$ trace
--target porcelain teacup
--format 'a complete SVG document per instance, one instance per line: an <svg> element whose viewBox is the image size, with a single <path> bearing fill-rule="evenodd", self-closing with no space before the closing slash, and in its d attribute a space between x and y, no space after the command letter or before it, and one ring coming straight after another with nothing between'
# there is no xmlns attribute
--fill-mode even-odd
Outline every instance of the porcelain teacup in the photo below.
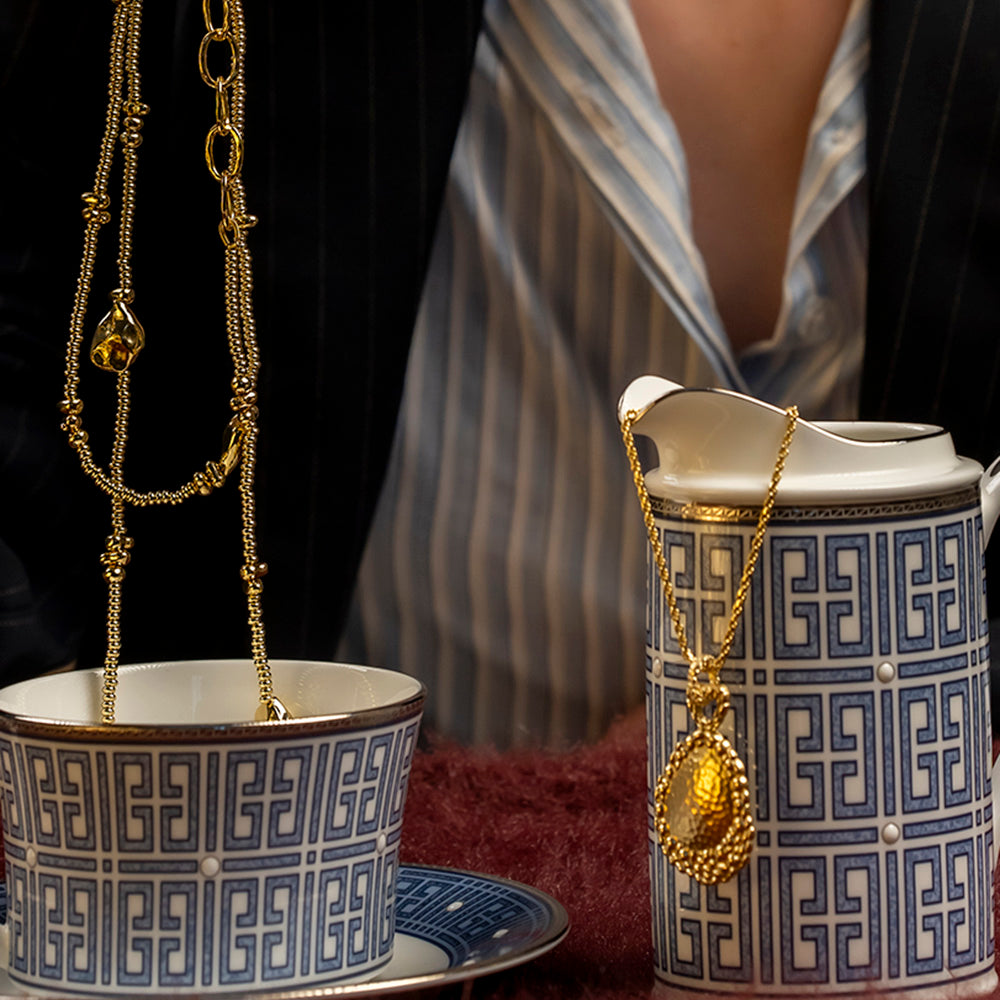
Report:
<svg viewBox="0 0 1000 1000"><path fill-rule="evenodd" d="M395 889L404 803L424 697L421 683L398 672L342 664L272 660L275 691L294 717L287 721L252 722L256 705L251 665L241 661L189 661L120 667L116 725L99 725L101 671L80 671L21 682L0 691L0 790L8 897L9 977L32 990L100 995L206 993L315 987L369 978L390 960L393 946Z"/></svg>

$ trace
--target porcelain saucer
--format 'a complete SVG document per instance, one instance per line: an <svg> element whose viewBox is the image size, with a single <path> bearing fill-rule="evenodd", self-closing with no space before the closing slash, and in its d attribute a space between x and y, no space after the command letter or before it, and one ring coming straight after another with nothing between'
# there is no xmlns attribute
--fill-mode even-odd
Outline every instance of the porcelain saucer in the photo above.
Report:
<svg viewBox="0 0 1000 1000"><path fill-rule="evenodd" d="M294 1000L298 997L310 998L375 996L439 986L483 976L530 961L554 947L565 937L570 922L562 904L540 890L501 877L442 867L402 865L397 876L397 924L393 958L375 977L367 982L298 991L253 994L253 1000ZM33 996L11 983L5 972L0 970L0 1000Z"/></svg>

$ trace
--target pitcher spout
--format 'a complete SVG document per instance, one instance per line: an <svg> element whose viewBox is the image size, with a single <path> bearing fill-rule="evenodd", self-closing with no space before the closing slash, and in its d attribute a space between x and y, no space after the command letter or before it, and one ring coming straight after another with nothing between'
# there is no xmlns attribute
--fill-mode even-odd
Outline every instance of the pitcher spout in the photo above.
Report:
<svg viewBox="0 0 1000 1000"><path fill-rule="evenodd" d="M980 489L983 524L984 546L989 540L990 536L1000 514L1000 456L991 463L983 474L980 483Z"/></svg>
<svg viewBox="0 0 1000 1000"><path fill-rule="evenodd" d="M619 424L623 421L627 413L633 412L640 418L651 406L670 393L682 390L683 386L661 377L653 375L646 375L637 378L627 387L621 396L618 405L618 414Z"/></svg>

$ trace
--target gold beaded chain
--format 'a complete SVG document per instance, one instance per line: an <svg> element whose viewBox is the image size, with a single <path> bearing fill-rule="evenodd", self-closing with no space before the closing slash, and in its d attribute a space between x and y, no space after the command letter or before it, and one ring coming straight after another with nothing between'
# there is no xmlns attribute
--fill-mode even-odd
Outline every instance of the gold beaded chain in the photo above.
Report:
<svg viewBox="0 0 1000 1000"><path fill-rule="evenodd" d="M131 307L135 299L131 261L132 257L137 164L147 106L142 102L139 64L142 0L115 0L110 59L109 100L93 189L83 195L85 228L81 266L69 327L61 424L85 472L111 500L111 529L101 559L108 588L107 639L101 702L101 722L114 723L121 639L122 586L134 545L125 528L125 508L178 504L195 495L206 495L223 485L229 475L239 466L243 559L240 572L246 592L252 656L258 679L260 703L257 718L280 719L288 714L274 694L261 607L262 579L268 567L258 559L254 483L258 432L257 379L260 365L252 305L252 263L245 232L258 221L247 213L242 173L245 123L245 24L241 0L222 0L217 24L210 0L201 2L206 30L197 55L201 77L215 92L215 121L206 137L205 158L210 175L220 184L222 217L218 229L224 248L224 279L227 340L233 365L231 417L223 453L178 488L140 492L125 484L123 471L131 403L131 366L145 345L145 331ZM110 294L111 308L98 325L90 347L90 360L98 367L117 375L117 406L110 460L105 471L95 460L81 416L80 367L87 310L101 229L111 221L109 181L118 145L123 159L118 245L118 285ZM208 63L211 46L227 48L229 61L225 74L213 75ZM229 141L226 165L219 168L214 145L219 138Z"/></svg>
<svg viewBox="0 0 1000 1000"><path fill-rule="evenodd" d="M755 831L744 764L719 728L730 706L729 693L719 674L730 652L749 591L750 583L772 512L798 418L795 406L786 409L786 426L730 614L726 631L716 655L697 655L691 650L671 581L634 440L632 429L639 415L630 409L622 420L621 431L654 558L681 653L689 665L686 702L696 729L674 748L654 791L655 812L654 823L662 851L678 869L705 884L717 884L729 880L745 865L753 849Z"/></svg>

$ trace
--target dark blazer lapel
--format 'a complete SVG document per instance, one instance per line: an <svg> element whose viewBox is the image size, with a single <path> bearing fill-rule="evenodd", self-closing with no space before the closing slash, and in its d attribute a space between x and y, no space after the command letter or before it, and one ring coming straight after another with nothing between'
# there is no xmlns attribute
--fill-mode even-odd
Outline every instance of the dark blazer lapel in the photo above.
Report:
<svg viewBox="0 0 1000 1000"><path fill-rule="evenodd" d="M862 416L872 418L911 419L940 423L952 431L960 450L987 461L1000 446L1000 94L1000 4L995 0L872 0L872 67L869 97L869 167L871 214L867 339L862 395Z"/></svg>

